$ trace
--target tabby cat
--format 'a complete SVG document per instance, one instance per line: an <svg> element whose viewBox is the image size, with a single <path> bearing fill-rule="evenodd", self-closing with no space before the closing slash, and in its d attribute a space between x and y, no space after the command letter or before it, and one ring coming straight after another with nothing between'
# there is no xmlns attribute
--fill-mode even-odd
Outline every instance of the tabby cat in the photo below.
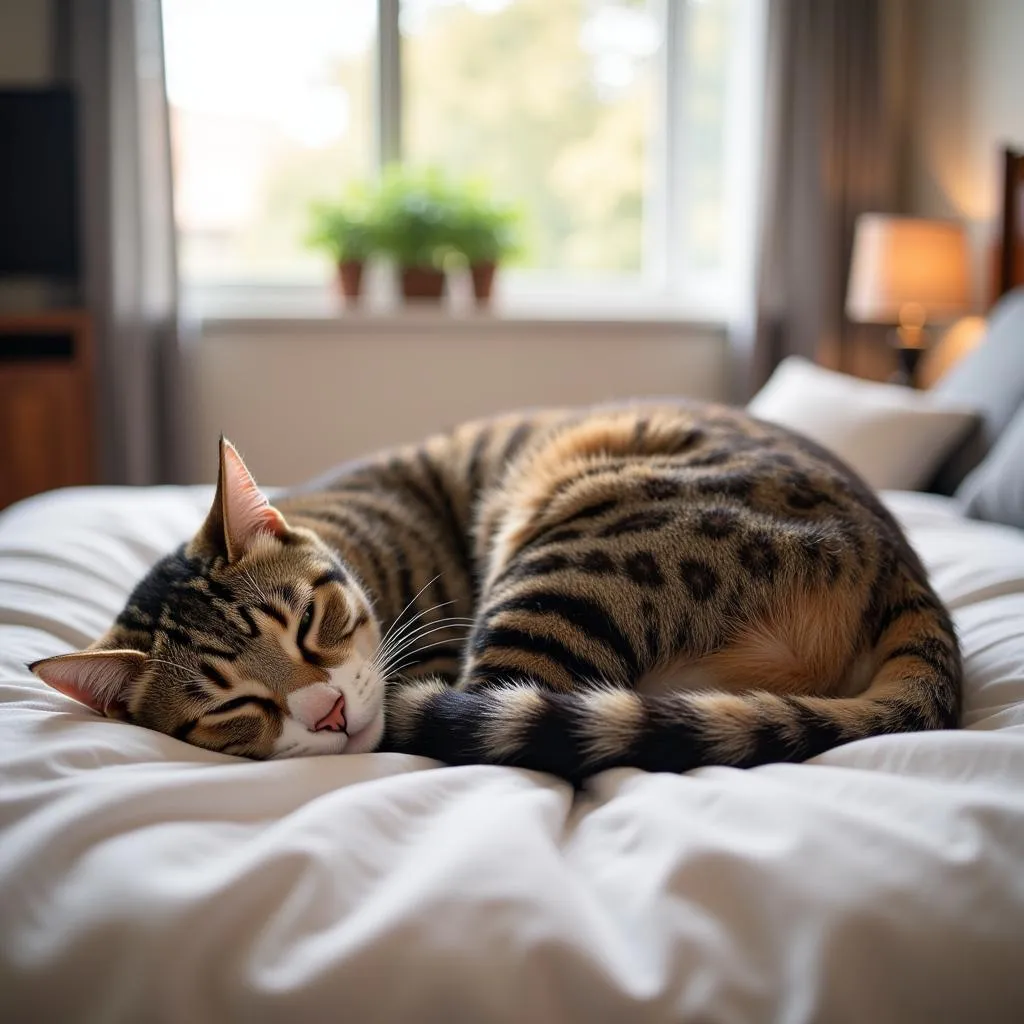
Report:
<svg viewBox="0 0 1024 1024"><path fill-rule="evenodd" d="M575 781L613 765L678 772L708 764L742 766L806 759L841 743L885 732L955 727L960 707L961 661L953 625L896 522L862 482L828 452L784 430L722 406L681 403L512 415L476 423L344 468L332 477L267 502L231 444L221 440L219 478L212 508L195 537L152 567L108 632L83 652L45 659L30 666L45 682L96 710L217 751L259 758L396 749L455 763L498 763L548 771Z"/></svg>

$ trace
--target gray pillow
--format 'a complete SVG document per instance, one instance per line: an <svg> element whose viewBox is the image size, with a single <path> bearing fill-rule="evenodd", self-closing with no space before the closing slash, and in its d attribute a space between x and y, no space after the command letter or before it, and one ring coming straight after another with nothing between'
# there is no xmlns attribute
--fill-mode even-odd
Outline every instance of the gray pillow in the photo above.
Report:
<svg viewBox="0 0 1024 1024"><path fill-rule="evenodd" d="M934 386L933 392L956 404L977 409L982 417L979 429L969 436L940 467L929 489L942 494L953 494L970 471L980 463L1024 401L1024 288L1018 288L1003 297L991 311L985 335L980 345L961 360Z"/></svg>
<svg viewBox="0 0 1024 1024"><path fill-rule="evenodd" d="M1024 529L1024 405L1022 405L989 454L965 479L956 492L956 497L961 500L968 516L1018 527Z"/></svg>

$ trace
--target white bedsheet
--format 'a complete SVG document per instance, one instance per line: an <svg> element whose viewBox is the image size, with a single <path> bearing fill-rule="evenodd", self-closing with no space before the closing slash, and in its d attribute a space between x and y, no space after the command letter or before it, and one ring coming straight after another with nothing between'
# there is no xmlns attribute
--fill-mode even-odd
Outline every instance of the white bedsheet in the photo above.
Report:
<svg viewBox="0 0 1024 1024"><path fill-rule="evenodd" d="M706 769L681 777L618 770L601 775L575 802L569 786L540 774L494 767L437 768L433 762L394 754L257 764L208 753L155 733L98 718L34 680L23 663L82 644L104 629L147 564L194 528L208 500L208 490L69 490L19 505L0 518L0 1009L1 1021L530 1021L1023 1021L1024 1017L1024 533L958 519L950 502L921 496L889 496L956 616L966 653L968 688L963 732L878 738L837 749L811 763L750 770Z"/></svg>

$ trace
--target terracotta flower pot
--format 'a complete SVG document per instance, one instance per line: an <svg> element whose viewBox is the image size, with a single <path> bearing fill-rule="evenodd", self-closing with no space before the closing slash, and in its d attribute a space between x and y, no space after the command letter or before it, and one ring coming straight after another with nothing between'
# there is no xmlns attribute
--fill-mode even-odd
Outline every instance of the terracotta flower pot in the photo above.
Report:
<svg viewBox="0 0 1024 1024"><path fill-rule="evenodd" d="M338 279L342 293L347 302L354 303L358 301L361 295L361 291L364 266L363 261L343 261L338 264Z"/></svg>
<svg viewBox="0 0 1024 1024"><path fill-rule="evenodd" d="M402 294L405 299L439 301L443 295L445 288L445 275L444 271L431 267L402 267L401 272L401 282Z"/></svg>
<svg viewBox="0 0 1024 1024"><path fill-rule="evenodd" d="M488 306L492 297L493 285L497 267L494 261L471 265L470 269L472 280L474 297L477 305L483 307Z"/></svg>

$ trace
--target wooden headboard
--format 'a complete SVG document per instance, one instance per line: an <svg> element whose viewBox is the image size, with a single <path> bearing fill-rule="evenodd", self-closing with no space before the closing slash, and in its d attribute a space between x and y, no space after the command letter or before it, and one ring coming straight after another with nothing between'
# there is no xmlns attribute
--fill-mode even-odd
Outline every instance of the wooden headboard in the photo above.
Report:
<svg viewBox="0 0 1024 1024"><path fill-rule="evenodd" d="M1017 285L1024 284L1024 153L1005 146L1003 150L1003 179L1001 213L1001 220L997 242L993 302Z"/></svg>

